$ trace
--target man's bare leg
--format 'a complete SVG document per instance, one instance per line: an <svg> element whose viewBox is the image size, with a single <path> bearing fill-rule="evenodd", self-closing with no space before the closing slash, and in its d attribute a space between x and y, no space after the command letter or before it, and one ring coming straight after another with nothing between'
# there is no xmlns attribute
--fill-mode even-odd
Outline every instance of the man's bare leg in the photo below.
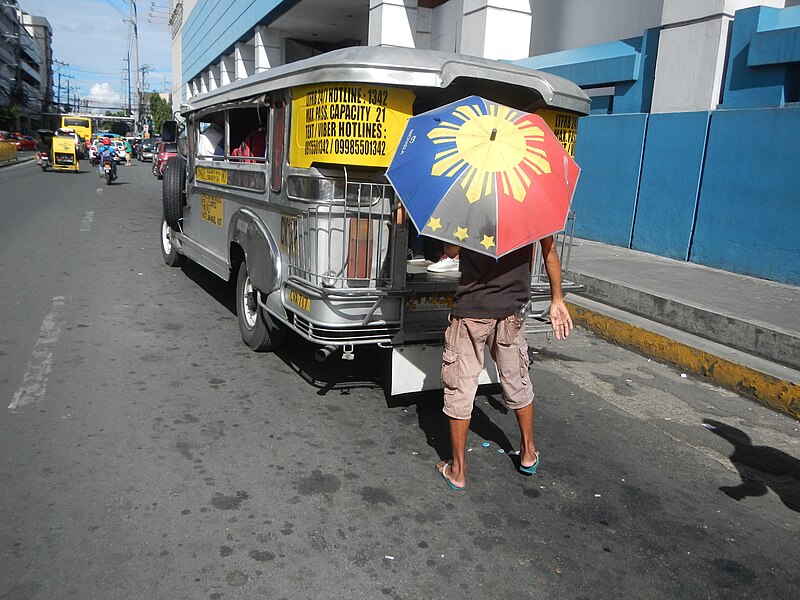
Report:
<svg viewBox="0 0 800 600"><path fill-rule="evenodd" d="M448 418L451 441L451 449L453 458L452 463L448 466L446 474L447 478L455 485L459 487L464 487L466 480L466 462L465 458L466 448L466 440L470 424L470 419L460 419ZM440 461L437 467L441 473L448 461Z"/></svg>
<svg viewBox="0 0 800 600"><path fill-rule="evenodd" d="M520 464L525 467L530 467L536 460L536 450L533 437L533 420L534 414L533 407L533 403L514 411L519 425L521 439L520 456Z"/></svg>

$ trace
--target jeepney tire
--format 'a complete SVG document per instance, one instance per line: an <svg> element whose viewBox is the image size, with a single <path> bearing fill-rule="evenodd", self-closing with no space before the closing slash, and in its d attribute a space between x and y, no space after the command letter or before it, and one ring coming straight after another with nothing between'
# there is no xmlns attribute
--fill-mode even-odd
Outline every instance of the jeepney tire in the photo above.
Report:
<svg viewBox="0 0 800 600"><path fill-rule="evenodd" d="M185 201L184 191L185 189L185 164L183 158L179 156L174 156L167 160L162 181L162 193L163 215L166 222L173 229L179 229L179 222L182 218L182 212Z"/></svg>
<svg viewBox="0 0 800 600"><path fill-rule="evenodd" d="M176 246L172 241L173 230L166 222L166 221L162 219L161 233L160 237L161 241L161 246L162 256L166 264L171 267L179 267L183 265L185 258L182 254L179 253Z"/></svg>
<svg viewBox="0 0 800 600"><path fill-rule="evenodd" d="M237 317L242 338L246 345L255 352L261 352L272 351L278 348L284 340L286 332L285 326L278 322L257 303L255 296L258 292L253 286L248 271L246 261L242 260L239 266L236 285L236 303Z"/></svg>

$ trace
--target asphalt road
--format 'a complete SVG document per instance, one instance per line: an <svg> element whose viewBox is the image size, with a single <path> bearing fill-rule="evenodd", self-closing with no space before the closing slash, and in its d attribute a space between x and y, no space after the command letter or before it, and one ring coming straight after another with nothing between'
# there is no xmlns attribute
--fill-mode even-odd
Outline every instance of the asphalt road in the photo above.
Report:
<svg viewBox="0 0 800 600"><path fill-rule="evenodd" d="M447 456L448 442L436 392L388 402L379 385L386 354L359 350L355 361L313 362L313 347L295 337L277 354L252 354L240 341L231 287L193 265L174 270L163 264L159 250L160 188L147 163L121 166L119 183L109 187L85 165L82 174L44 173L31 163L0 168L0 262L3 281L0 299L0 599L56 599L451 598L795 598L800 585L796 561L800 518L800 447L797 422L580 331L562 342L532 337L537 442L543 462L534 478L517 474L508 453L519 440L513 416L504 411L496 389L479 395L470 440L467 490L453 493L433 469L438 458Z"/></svg>

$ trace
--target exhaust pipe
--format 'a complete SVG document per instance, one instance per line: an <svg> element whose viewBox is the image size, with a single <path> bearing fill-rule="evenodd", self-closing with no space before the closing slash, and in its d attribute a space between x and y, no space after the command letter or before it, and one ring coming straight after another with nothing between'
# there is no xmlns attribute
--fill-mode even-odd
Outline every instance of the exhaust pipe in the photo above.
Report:
<svg viewBox="0 0 800 600"><path fill-rule="evenodd" d="M314 355L315 359L319 362L323 362L339 349L337 346L332 345L328 345L320 348L315 351Z"/></svg>

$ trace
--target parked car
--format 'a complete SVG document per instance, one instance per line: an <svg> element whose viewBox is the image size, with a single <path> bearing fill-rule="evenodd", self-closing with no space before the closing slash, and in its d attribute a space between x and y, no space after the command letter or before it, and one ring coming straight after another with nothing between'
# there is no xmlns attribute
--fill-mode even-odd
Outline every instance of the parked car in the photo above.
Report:
<svg viewBox="0 0 800 600"><path fill-rule="evenodd" d="M146 139L142 141L139 151L138 157L139 161L154 161L154 154L156 150L155 145L155 141L151 139Z"/></svg>
<svg viewBox="0 0 800 600"><path fill-rule="evenodd" d="M154 159L153 174L159 179L163 178L165 164L168 158L177 155L177 149L175 144L163 142L158 144L157 153Z"/></svg>
<svg viewBox="0 0 800 600"><path fill-rule="evenodd" d="M18 137L14 134L8 131L2 130L0 130L0 141L9 141L16 142Z"/></svg>
<svg viewBox="0 0 800 600"><path fill-rule="evenodd" d="M125 161L125 144L124 140L116 139L111 140L114 147L117 153L115 159L117 163L121 163Z"/></svg>
<svg viewBox="0 0 800 600"><path fill-rule="evenodd" d="M37 140L31 136L24 135L20 137L16 140L17 150L20 151L31 151L36 150L37 146Z"/></svg>

